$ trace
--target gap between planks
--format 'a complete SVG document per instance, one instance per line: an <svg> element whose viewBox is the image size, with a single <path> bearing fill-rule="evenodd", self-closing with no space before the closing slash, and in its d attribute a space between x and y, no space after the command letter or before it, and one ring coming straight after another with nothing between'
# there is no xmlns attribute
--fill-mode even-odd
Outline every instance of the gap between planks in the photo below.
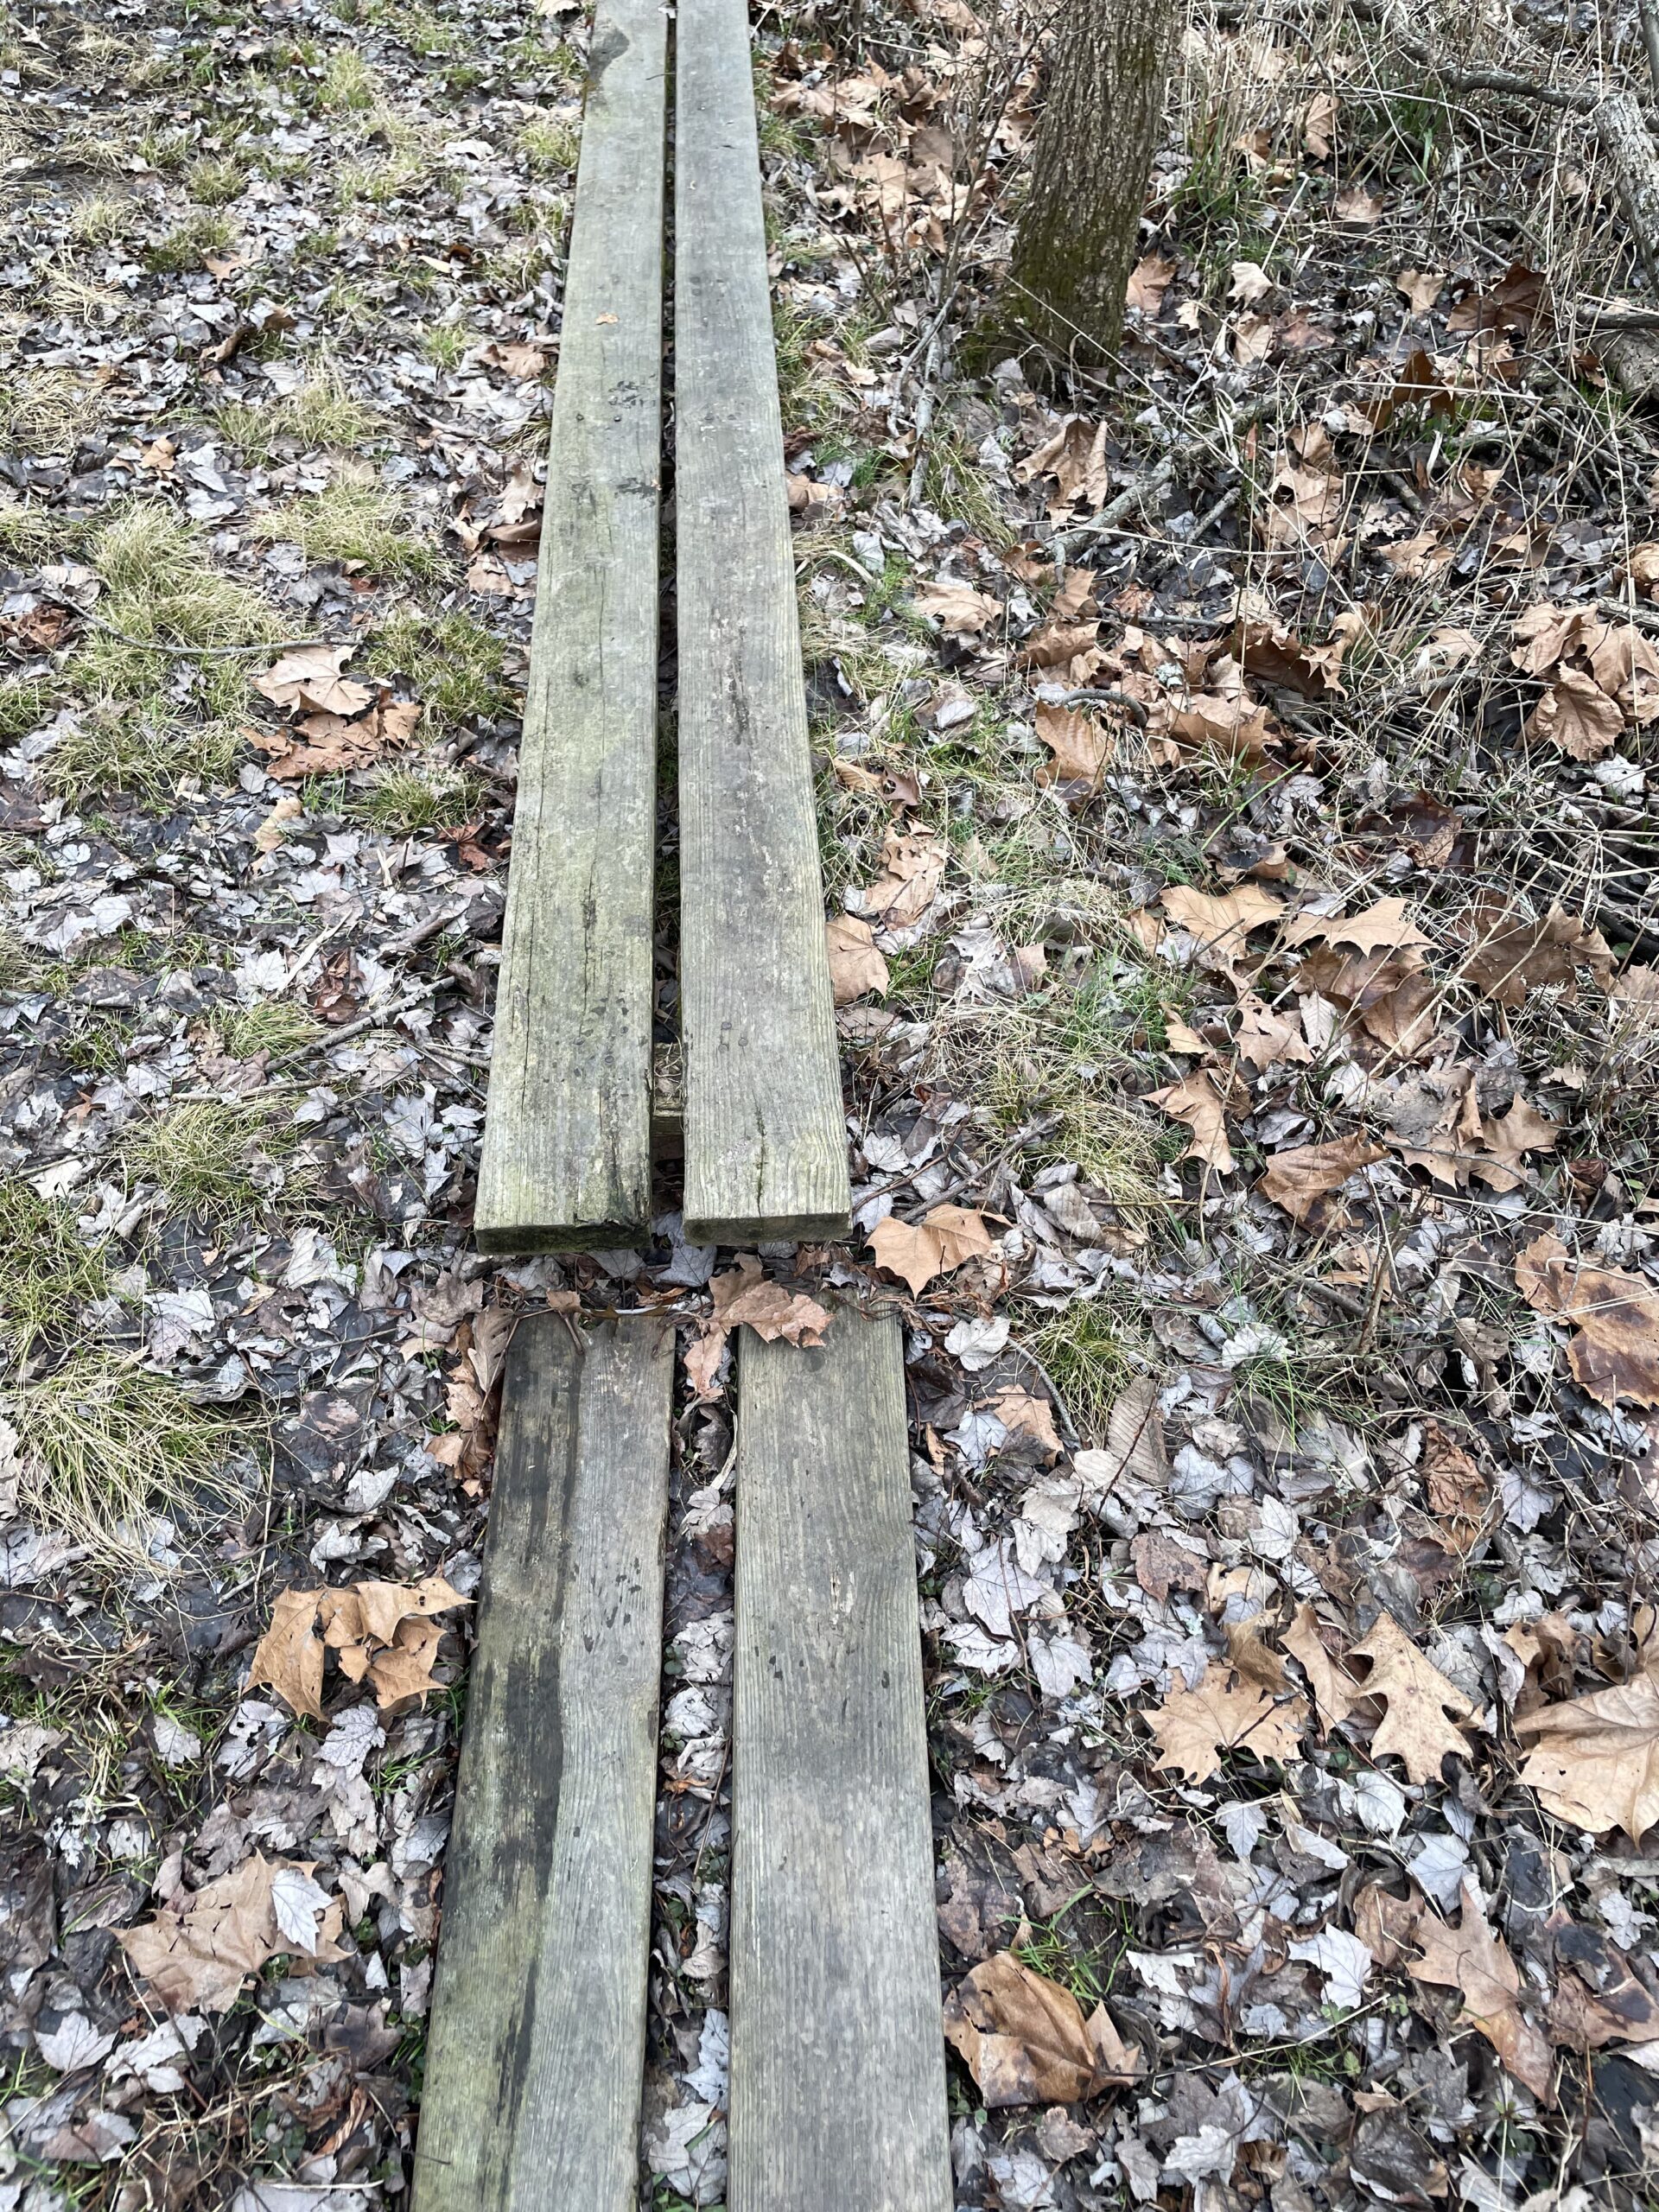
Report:
<svg viewBox="0 0 1659 2212"><path fill-rule="evenodd" d="M613 1247L637 1234L651 1219L652 955L658 667L666 13L660 0L601 0L594 19L551 431L492 1063L474 1230L480 1250L490 1253Z"/></svg>

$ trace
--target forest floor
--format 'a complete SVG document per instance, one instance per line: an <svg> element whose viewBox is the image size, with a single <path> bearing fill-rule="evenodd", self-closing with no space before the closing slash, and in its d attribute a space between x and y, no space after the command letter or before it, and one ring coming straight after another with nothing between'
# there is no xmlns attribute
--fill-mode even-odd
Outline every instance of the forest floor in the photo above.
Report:
<svg viewBox="0 0 1659 2212"><path fill-rule="evenodd" d="M1461 2204L1504 2212L1659 2203L1659 857L1647 734L1659 719L1659 440L1641 397L1640 342L1606 336L1646 287L1592 130L1570 107L1452 90L1371 9L1197 8L1185 26L1116 365L1084 374L1022 349L1001 279L1034 117L1031 23L924 0L907 10L767 12L756 29L791 504L855 1166L856 1233L846 1246L760 1255L798 1291L903 1305L959 2204L978 2211ZM716 1318L742 1282L733 1256L687 1245L666 1194L649 1249L486 1263L470 1217L586 32L575 10L135 3L5 18L10 229L0 272L0 2210L365 2212L396 2202L409 2175L496 1391L513 1314L647 1304L682 1316L644 2192L660 2212L722 2193L732 1420ZM1646 90L1634 13L1517 10L1436 27L1467 67ZM674 1020L671 865L664 872L661 1014Z"/></svg>

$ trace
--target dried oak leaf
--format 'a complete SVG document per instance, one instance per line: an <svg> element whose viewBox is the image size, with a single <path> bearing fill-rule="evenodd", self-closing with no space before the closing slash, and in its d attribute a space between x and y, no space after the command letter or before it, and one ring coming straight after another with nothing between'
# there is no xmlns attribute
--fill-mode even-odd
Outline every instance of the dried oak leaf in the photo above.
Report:
<svg viewBox="0 0 1659 2212"><path fill-rule="evenodd" d="M257 1852L238 1868L165 1905L155 1918L120 1935L118 1939L133 1970L169 2012L194 2010L224 2012L234 2003L246 1980L280 1951L302 1949L319 1961L332 1962L347 1955L335 1942L343 1922L343 1907L340 1900L323 1900L310 1881L311 1866L267 1862ZM319 1904L320 1919L309 1915L308 1943L284 1932L278 1921L279 1884L301 1884Z"/></svg>
<svg viewBox="0 0 1659 2212"><path fill-rule="evenodd" d="M832 1317L825 1308L804 1293L791 1293L783 1285L764 1279L760 1259L753 1254L741 1255L734 1269L715 1278L710 1286L715 1322L728 1332L743 1325L767 1342L780 1338L798 1346L820 1345Z"/></svg>
<svg viewBox="0 0 1659 2212"><path fill-rule="evenodd" d="M1144 1714L1160 1745L1160 1767L1178 1768L1195 1784L1218 1771L1225 1751L1248 1749L1262 1760L1287 1761L1296 1757L1308 1712L1306 1701L1299 1696L1277 1705L1259 1684L1243 1682L1211 1665L1195 1691L1179 1685L1172 1689L1163 1706Z"/></svg>
<svg viewBox="0 0 1659 2212"><path fill-rule="evenodd" d="M1547 2039L1522 2017L1519 2003L1520 1975L1510 1952L1488 1925L1473 1885L1463 1882L1460 1922L1455 1929L1424 1910L1414 1935L1424 1955L1408 1967L1411 1976L1419 1981L1459 1990L1465 2002L1459 2024L1473 2027L1491 2043L1506 2068L1548 2106L1554 2107L1553 2058Z"/></svg>
<svg viewBox="0 0 1659 2212"><path fill-rule="evenodd" d="M1324 1144L1289 1148L1274 1154L1257 1186L1263 1194L1300 1222L1305 1221L1318 1200L1344 1184L1351 1176L1384 1157L1383 1148L1358 1133Z"/></svg>
<svg viewBox="0 0 1659 2212"><path fill-rule="evenodd" d="M1577 1331L1567 1348L1569 1369L1580 1387L1599 1403L1611 1408L1623 1399L1646 1408L1659 1407L1659 1291L1646 1278L1573 1260L1558 1237L1547 1232L1535 1238L1516 1259L1516 1281L1529 1306L1536 1313L1571 1324Z"/></svg>
<svg viewBox="0 0 1659 2212"><path fill-rule="evenodd" d="M1659 1650L1653 1650L1643 1669L1626 1682L1516 1717L1516 1734L1533 1738L1520 1777L1535 1789L1547 1811L1595 1835L1620 1827L1635 1844L1659 1821Z"/></svg>
<svg viewBox="0 0 1659 2212"><path fill-rule="evenodd" d="M1198 1158L1222 1173L1230 1173L1235 1165L1226 1134L1225 1114L1230 1092L1221 1088L1229 1079L1209 1070L1198 1070L1173 1084L1147 1095L1147 1103L1160 1108L1168 1116L1186 1124L1193 1134L1184 1158Z"/></svg>
<svg viewBox="0 0 1659 2212"><path fill-rule="evenodd" d="M871 923L849 914L830 918L826 925L829 963L834 1002L837 1007L849 1005L870 991L883 996L888 988L889 974L887 960L874 944Z"/></svg>
<svg viewBox="0 0 1659 2212"><path fill-rule="evenodd" d="M944 2034L967 2063L988 2109L1029 2104L1073 2103L1114 2085L1127 2086L1141 2077L1145 2063L1138 2048L1124 2045L1102 2005L1086 2019L1071 1993L1026 1966L1014 1953L1004 1950L973 1967L944 2005Z"/></svg>
<svg viewBox="0 0 1659 2212"><path fill-rule="evenodd" d="M1459 973L1486 997L1508 1008L1520 1007L1532 988L1554 988L1569 1004L1577 999L1578 969L1586 969L1600 989L1611 989L1614 975L1613 954L1600 931L1556 906L1541 920L1529 919L1500 905L1488 902L1476 908L1471 918L1475 933L1471 950Z"/></svg>
<svg viewBox="0 0 1659 2212"><path fill-rule="evenodd" d="M1380 1612L1368 1637L1350 1649L1347 1659L1370 1659L1372 1668L1360 1687L1362 1695L1382 1700L1387 1710L1371 1740L1373 1758L1391 1753L1402 1758L1413 1783L1440 1782L1443 1757L1451 1752L1469 1759L1472 1753L1467 1738L1448 1717L1473 1718L1474 1708L1450 1681L1417 1649L1387 1611Z"/></svg>
<svg viewBox="0 0 1659 2212"><path fill-rule="evenodd" d="M904 1279L915 1294L941 1274L952 1272L968 1261L991 1250L992 1240L981 1212L947 1205L932 1207L919 1225L906 1224L890 1216L877 1224L868 1237L879 1267Z"/></svg>

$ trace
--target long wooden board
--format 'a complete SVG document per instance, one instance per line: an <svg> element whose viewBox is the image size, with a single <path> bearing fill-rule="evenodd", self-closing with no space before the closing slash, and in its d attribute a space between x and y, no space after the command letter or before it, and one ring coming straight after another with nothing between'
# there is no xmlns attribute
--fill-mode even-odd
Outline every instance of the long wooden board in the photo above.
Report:
<svg viewBox="0 0 1659 2212"><path fill-rule="evenodd" d="M949 2212L952 2206L919 1640L899 1338L895 1320L868 1321L844 1310L814 1352L745 1337L739 1358L731 1976L730 2212Z"/></svg>
<svg viewBox="0 0 1659 2212"><path fill-rule="evenodd" d="M480 1619L448 1859L423 2106L416 2155L414 2212L635 2212L650 1923L672 1344L671 1327L650 1321L609 1324L581 1338L551 1314L521 1323L510 1349Z"/></svg>
<svg viewBox="0 0 1659 2212"><path fill-rule="evenodd" d="M849 1185L787 507L745 0L683 0L677 12L675 265L676 486L682 901L681 1007L686 1058L684 1211L688 1233L705 1242L840 1233L848 1226Z"/></svg>
<svg viewBox="0 0 1659 2212"><path fill-rule="evenodd" d="M500 1253L615 1244L650 1219L653 877L658 697L665 12L660 0L600 0L594 30L551 431L492 1066L475 1218L479 1248Z"/></svg>

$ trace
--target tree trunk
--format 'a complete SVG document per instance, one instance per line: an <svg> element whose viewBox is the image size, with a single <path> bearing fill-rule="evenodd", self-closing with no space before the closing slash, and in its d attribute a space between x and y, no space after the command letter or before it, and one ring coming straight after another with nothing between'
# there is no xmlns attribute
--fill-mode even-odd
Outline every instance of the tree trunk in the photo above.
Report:
<svg viewBox="0 0 1659 2212"><path fill-rule="evenodd" d="M1135 257L1138 223L1160 135L1173 0L1066 0L1048 64L1046 102L1037 127L1030 194L1020 221L1011 273L1015 292L1009 307L1025 327L1060 352L1096 361L1113 355L1119 340L1128 278Z"/></svg>

